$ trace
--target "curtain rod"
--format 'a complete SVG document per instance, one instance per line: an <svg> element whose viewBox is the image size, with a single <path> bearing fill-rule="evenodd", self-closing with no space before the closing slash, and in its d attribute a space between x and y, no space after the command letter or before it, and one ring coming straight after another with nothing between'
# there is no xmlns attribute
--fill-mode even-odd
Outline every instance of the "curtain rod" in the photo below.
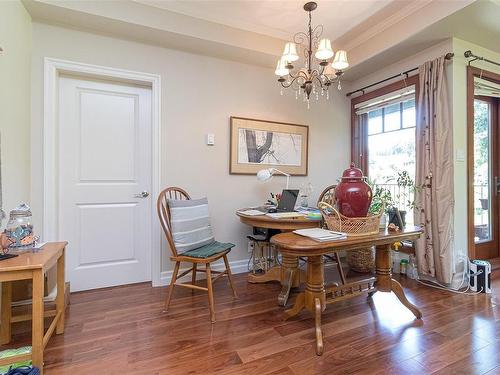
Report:
<svg viewBox="0 0 500 375"><path fill-rule="evenodd" d="M414 71L418 70L418 67L411 69L379 81L375 83L368 85L354 91L347 93L346 96L349 97L353 94L359 92L363 92L367 89L380 84L391 80L400 77L404 75L408 78L408 74ZM450 60L454 57L454 53L448 53L444 56L446 60Z"/></svg>
<svg viewBox="0 0 500 375"><path fill-rule="evenodd" d="M468 61L468 65L477 60L483 61L500 66L500 63L490 60L480 56L475 55L470 51L472 50L469 50L464 53L464 57L469 58L473 57L472 58L474 59Z"/></svg>

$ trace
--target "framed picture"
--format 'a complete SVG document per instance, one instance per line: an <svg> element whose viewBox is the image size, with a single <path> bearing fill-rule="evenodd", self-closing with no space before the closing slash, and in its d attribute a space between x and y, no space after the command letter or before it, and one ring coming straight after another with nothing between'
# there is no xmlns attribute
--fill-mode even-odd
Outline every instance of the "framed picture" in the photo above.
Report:
<svg viewBox="0 0 500 375"><path fill-rule="evenodd" d="M307 175L308 169L308 126L293 124L236 117L231 117L230 154L230 174L255 174L261 169L273 167L291 175Z"/></svg>

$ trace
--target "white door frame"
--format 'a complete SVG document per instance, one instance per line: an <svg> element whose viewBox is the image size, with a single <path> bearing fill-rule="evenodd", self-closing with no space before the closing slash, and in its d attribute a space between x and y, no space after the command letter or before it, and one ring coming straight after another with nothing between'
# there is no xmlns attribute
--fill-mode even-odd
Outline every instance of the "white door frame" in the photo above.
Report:
<svg viewBox="0 0 500 375"><path fill-rule="evenodd" d="M119 81L119 82L141 84L151 86L152 93L151 97L152 105L152 139L151 220L152 227L151 250L151 277L153 286L161 286L161 232L155 207L155 201L161 189L160 175L161 135L161 75L126 70L45 57L44 62L44 108L43 131L43 182L44 196L43 209L43 240L54 240L59 239L58 227L58 181L59 173L58 169L57 136L59 77L60 73Z"/></svg>

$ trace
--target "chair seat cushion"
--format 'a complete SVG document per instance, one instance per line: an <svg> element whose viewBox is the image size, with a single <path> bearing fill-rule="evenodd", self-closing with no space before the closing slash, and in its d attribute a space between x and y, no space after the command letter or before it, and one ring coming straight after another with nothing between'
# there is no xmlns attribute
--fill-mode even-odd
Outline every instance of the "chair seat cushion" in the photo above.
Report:
<svg viewBox="0 0 500 375"><path fill-rule="evenodd" d="M195 249L186 252L181 255L184 256L199 258L207 258L223 252L234 247L235 245L231 243L221 243L216 241L211 243Z"/></svg>

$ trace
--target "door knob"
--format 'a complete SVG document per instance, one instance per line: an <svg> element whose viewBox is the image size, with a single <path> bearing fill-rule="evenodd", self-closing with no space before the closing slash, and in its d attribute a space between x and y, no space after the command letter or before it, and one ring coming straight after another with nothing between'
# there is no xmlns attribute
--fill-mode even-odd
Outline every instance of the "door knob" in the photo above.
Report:
<svg viewBox="0 0 500 375"><path fill-rule="evenodd" d="M149 192L147 191L142 191L141 193L137 194L134 195L135 198L147 198L149 196Z"/></svg>

